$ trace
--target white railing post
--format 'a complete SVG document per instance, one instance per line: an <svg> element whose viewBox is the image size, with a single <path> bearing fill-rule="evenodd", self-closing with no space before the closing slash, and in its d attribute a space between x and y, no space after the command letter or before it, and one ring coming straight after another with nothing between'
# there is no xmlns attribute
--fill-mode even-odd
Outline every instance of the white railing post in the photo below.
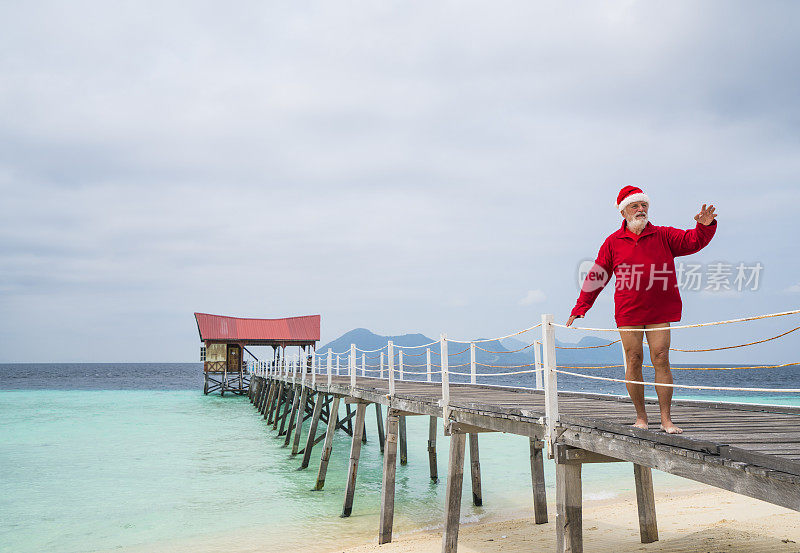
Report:
<svg viewBox="0 0 800 553"><path fill-rule="evenodd" d="M316 377L318 366L319 361L316 355L316 351L312 349L311 355L312 367L312 371L311 382L313 388L316 383Z"/></svg>
<svg viewBox="0 0 800 553"><path fill-rule="evenodd" d="M476 354L476 347L474 342L470 342L470 380L471 384L477 384Z"/></svg>
<svg viewBox="0 0 800 553"><path fill-rule="evenodd" d="M384 376L384 353L382 350L380 353L380 378L382 379Z"/></svg>
<svg viewBox="0 0 800 553"><path fill-rule="evenodd" d="M332 351L329 349L327 353L327 385L331 387L332 381Z"/></svg>
<svg viewBox="0 0 800 553"><path fill-rule="evenodd" d="M306 380L306 375L308 359L304 352L301 358L302 363L300 369L300 381L303 386L305 386Z"/></svg>
<svg viewBox="0 0 800 553"><path fill-rule="evenodd" d="M399 378L401 381L404 380L404 353L402 349L399 352Z"/></svg>
<svg viewBox="0 0 800 553"><path fill-rule="evenodd" d="M362 377L366 377L366 353L362 353Z"/></svg>
<svg viewBox="0 0 800 553"><path fill-rule="evenodd" d="M355 344L351 343L349 357L349 363L350 383L352 389L356 386L356 355Z"/></svg>
<svg viewBox="0 0 800 553"><path fill-rule="evenodd" d="M299 356L296 363L293 359L290 363L291 367L292 379L292 385L296 384L296 379L297 365L299 365Z"/></svg>
<svg viewBox="0 0 800 553"><path fill-rule="evenodd" d="M442 398L443 420L443 425L446 430L450 427L448 424L450 411L449 402L450 393L449 386L449 374L448 351L446 335L447 334L443 333L440 336L440 347L442 387Z"/></svg>
<svg viewBox="0 0 800 553"><path fill-rule="evenodd" d="M545 408L547 431L545 438L549 458L554 458L557 426L559 416L558 409L557 382L555 344L555 329L552 324L554 318L552 314L542 314L542 338L544 374Z"/></svg>
<svg viewBox="0 0 800 553"><path fill-rule="evenodd" d="M336 375L339 376L340 376L340 355L338 352L336 355Z"/></svg>
<svg viewBox="0 0 800 553"><path fill-rule="evenodd" d="M533 345L534 351L534 369L536 370L535 375L535 388L539 390L543 389L542 369L541 356L541 343L539 340L535 340Z"/></svg>
<svg viewBox="0 0 800 553"><path fill-rule="evenodd" d="M426 364L427 382L431 382L432 380L431 361L431 352L430 347L426 348Z"/></svg>
<svg viewBox="0 0 800 553"><path fill-rule="evenodd" d="M395 391L394 364L394 349L393 342L389 340L388 345L388 367L389 389L389 395L394 397Z"/></svg>

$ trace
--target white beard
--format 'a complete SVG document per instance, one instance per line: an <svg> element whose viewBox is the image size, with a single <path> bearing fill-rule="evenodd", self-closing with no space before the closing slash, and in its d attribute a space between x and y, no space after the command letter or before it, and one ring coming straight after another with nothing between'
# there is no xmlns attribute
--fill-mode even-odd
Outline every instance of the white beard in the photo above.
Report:
<svg viewBox="0 0 800 553"><path fill-rule="evenodd" d="M648 222L648 218L647 214L643 214L643 216L635 216L631 218L626 218L627 226L632 232L637 233L641 232L644 229Z"/></svg>

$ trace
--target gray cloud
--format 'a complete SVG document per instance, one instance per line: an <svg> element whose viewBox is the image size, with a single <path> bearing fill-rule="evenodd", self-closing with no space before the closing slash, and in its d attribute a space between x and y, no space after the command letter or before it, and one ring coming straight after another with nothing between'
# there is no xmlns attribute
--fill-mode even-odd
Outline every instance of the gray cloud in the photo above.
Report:
<svg viewBox="0 0 800 553"><path fill-rule="evenodd" d="M322 312L324 339L361 325L388 334L422 331L430 335L489 336L528 326L545 311L564 319L576 298L575 270L619 223L612 204L620 185L643 185L653 199L653 222L687 228L701 202L717 203L722 223L713 244L696 259L763 262L764 289L719 302L685 294L684 320L707 320L790 308L784 289L796 283L799 264L795 254L798 157L798 5L788 2L761 3L758 10L742 2L672 3L616 2L580 6L538 3L307 3L161 3L36 3L0 6L0 191L3 197L0 236L0 338L4 360L181 360L195 358L197 341L191 312L197 310L258 317ZM612 319L606 291L586 322L606 326ZM753 353L758 360L790 356L788 345ZM544 302L519 305L529 290L542 290ZM685 339L705 341L714 333Z"/></svg>

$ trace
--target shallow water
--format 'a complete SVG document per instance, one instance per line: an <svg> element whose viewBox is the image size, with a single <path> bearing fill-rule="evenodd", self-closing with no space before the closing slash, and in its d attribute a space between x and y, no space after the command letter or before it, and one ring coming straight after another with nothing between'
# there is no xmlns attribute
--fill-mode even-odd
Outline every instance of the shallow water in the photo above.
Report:
<svg viewBox="0 0 800 553"><path fill-rule="evenodd" d="M311 544L319 546L373 541L377 533L382 463L377 441L374 406L367 409L367 442L362 449L353 514L349 519L340 519L350 444L347 435L337 432L324 491L312 492L322 444L315 448L309 469L298 472L299 456L294 458L245 398L204 396L199 389L160 390L34 389L0 391L0 525L0 551L70 553L132 548L159 549L159 544L234 536L228 551L247 550L241 536L255 535L264 551L282 551ZM527 438L501 434L481 434L480 446L484 507L472 507L469 475L465 477L462 516L465 522L529 513L532 506ZM427 417L408 417L408 464L397 471L395 532L405 533L442 525L445 482L432 483L428 475ZM634 489L630 464L589 465L584 468L584 499L603 500ZM656 490L694 485L690 482L655 471ZM448 441L439 430L439 475L446 474ZM554 499L552 462L545 467L549 500ZM84 373L96 380L103 381L101 368ZM765 398L741 397L759 402Z"/></svg>

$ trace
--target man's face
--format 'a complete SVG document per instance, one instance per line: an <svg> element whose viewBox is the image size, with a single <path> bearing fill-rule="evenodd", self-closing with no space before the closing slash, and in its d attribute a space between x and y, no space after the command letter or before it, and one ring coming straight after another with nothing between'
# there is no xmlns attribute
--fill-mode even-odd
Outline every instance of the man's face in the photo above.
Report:
<svg viewBox="0 0 800 553"><path fill-rule="evenodd" d="M624 208L623 213L624 216L627 221L634 221L638 219L647 219L648 209L649 206L647 202L633 202Z"/></svg>

